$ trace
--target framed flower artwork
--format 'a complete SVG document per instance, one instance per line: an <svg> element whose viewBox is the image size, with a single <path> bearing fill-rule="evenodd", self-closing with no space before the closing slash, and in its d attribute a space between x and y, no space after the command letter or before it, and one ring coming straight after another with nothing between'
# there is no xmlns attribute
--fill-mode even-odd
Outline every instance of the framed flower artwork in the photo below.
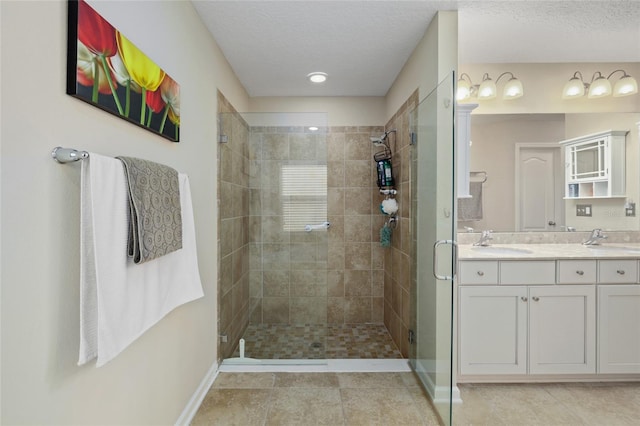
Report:
<svg viewBox="0 0 640 426"><path fill-rule="evenodd" d="M179 84L120 32L83 0L68 0L68 46L67 69L67 94L82 100L175 142L179 142L180 124L180 88Z"/></svg>

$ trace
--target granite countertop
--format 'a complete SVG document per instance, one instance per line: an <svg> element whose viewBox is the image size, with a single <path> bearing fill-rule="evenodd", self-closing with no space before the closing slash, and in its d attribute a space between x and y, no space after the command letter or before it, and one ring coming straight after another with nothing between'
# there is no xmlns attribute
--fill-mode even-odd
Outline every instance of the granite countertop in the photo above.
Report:
<svg viewBox="0 0 640 426"><path fill-rule="evenodd" d="M545 260L568 259L640 259L640 243L621 244L615 243L587 246L577 243L572 244L491 244L485 247L479 247L468 244L458 245L458 260Z"/></svg>

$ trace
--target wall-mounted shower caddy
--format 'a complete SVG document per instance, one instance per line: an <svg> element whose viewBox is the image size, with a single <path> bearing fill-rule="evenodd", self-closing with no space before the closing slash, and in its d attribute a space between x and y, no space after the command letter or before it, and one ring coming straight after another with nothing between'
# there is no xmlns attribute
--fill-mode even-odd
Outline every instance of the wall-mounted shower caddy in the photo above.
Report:
<svg viewBox="0 0 640 426"><path fill-rule="evenodd" d="M384 196L383 200L380 207L382 213L388 216L383 227L380 232L381 245L384 247L389 247L391 243L391 231L396 228L398 207L396 199L397 191L395 188L395 184L392 167L392 159L393 153L389 141L389 134L398 132L395 128L384 132L383 136L370 138L371 142L382 149L374 154L373 159L376 164L377 176L377 184L379 188L379 193Z"/></svg>

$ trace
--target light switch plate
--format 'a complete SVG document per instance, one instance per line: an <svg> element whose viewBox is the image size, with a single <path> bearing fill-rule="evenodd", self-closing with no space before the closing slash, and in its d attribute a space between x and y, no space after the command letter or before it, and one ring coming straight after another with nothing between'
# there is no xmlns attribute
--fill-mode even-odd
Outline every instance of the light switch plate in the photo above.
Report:
<svg viewBox="0 0 640 426"><path fill-rule="evenodd" d="M579 204L577 205L576 206L576 216L591 217L592 215L592 205L590 204L587 205L583 204Z"/></svg>

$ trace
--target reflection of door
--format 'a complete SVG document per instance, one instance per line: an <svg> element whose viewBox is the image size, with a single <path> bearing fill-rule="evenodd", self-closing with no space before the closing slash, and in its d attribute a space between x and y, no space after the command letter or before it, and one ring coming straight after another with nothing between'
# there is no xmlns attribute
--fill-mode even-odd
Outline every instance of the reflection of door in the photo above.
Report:
<svg viewBox="0 0 640 426"><path fill-rule="evenodd" d="M563 182L564 176L561 164L561 150L557 144L516 144L516 192L515 196L516 204L516 231L548 231L561 230L564 223L564 206L562 196Z"/></svg>

